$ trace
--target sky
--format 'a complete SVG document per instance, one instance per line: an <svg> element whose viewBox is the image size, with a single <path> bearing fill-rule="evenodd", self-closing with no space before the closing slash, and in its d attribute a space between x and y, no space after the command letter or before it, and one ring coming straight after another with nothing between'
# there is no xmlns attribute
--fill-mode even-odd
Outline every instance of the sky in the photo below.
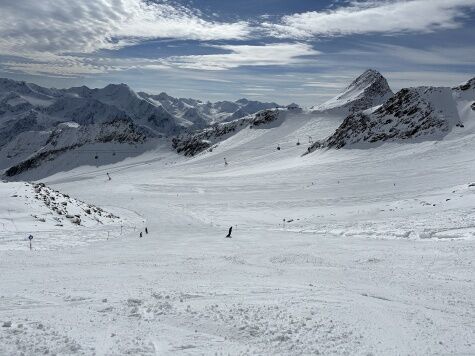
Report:
<svg viewBox="0 0 475 356"><path fill-rule="evenodd" d="M82 85L102 87L110 83L126 83L135 90L156 93L164 91L173 96L215 101L246 98L283 104L294 102L307 106L321 103L338 93L356 77L369 67L378 70L387 78L393 90L420 85L454 86L475 76L475 0L257 0L0 0L0 76L60 88Z"/></svg>

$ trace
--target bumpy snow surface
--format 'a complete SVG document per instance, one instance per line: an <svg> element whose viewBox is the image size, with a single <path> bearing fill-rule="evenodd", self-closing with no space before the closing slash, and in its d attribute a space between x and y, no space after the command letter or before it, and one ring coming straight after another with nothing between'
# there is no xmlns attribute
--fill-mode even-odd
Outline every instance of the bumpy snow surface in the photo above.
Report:
<svg viewBox="0 0 475 356"><path fill-rule="evenodd" d="M214 150L188 158L162 148L103 167L85 166L44 178L45 187L13 183L0 183L0 355L164 355L173 354L332 355L467 355L475 353L474 335L475 159L475 130L465 121L466 133L449 133L441 140L405 144L390 142L371 149L321 150L302 157L309 144L307 132L319 132L312 140L321 140L331 135L341 122L329 117L313 117L297 113L277 126L242 130L221 142ZM32 251L26 236L34 234ZM224 238L233 225L232 238ZM74 218L81 215L80 226Z"/></svg>

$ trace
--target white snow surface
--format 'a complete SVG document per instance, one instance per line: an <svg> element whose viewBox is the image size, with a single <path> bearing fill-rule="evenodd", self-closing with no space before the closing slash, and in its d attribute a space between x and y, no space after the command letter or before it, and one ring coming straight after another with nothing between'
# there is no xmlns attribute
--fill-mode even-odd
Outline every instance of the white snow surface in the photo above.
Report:
<svg viewBox="0 0 475 356"><path fill-rule="evenodd" d="M368 149L320 150L303 157L310 131L315 141L326 138L342 122L322 115L309 121L308 114L296 114L275 127L240 131L220 143L212 152L205 152L193 158L178 156L163 147L102 167L83 166L42 179L47 186L118 216L115 220L77 225L67 222L57 227L42 202L32 198L32 188L24 183L0 183L0 220L3 229L0 235L0 355L167 355L238 354L261 355L475 355L474 261L475 233L475 168L475 130L447 135L443 140L407 144L392 142ZM33 251L25 238L33 233ZM230 226L234 226L231 239L224 238ZM31 215L47 217L44 223ZM467 110L468 101L458 109Z"/></svg>

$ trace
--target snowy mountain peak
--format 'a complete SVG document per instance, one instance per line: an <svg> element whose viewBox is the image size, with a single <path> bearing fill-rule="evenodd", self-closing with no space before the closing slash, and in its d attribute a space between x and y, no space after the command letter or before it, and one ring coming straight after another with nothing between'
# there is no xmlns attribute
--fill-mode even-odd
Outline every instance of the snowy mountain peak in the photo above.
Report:
<svg viewBox="0 0 475 356"><path fill-rule="evenodd" d="M354 88L359 88L363 89L375 83L382 82L380 83L385 84L389 87L386 80L382 75L381 73L373 69L368 69L362 74L353 81L347 88L347 90Z"/></svg>
<svg viewBox="0 0 475 356"><path fill-rule="evenodd" d="M368 109L375 106L380 105L394 95L386 79L377 70L369 69L359 76L340 94L321 105L312 108L313 110L345 115L359 111Z"/></svg>

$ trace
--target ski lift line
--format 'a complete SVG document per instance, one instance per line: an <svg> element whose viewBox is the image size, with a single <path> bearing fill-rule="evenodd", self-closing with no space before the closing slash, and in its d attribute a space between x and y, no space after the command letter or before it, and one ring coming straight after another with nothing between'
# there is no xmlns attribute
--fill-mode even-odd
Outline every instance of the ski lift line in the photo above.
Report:
<svg viewBox="0 0 475 356"><path fill-rule="evenodd" d="M77 151L73 153L77 155L81 154L98 154L96 155L105 154L119 153L122 154L134 154L139 153L136 151ZM254 151L258 150L263 151L267 151L274 150L276 147L256 147L234 148L228 148L222 147L229 151ZM299 143L295 143L290 146L284 145L280 145L281 150L285 150L297 147L302 146L302 143L298 144ZM199 153L205 152L209 152L209 148L205 150ZM218 147L214 148L213 147L213 151L218 148ZM199 154L198 152L195 156Z"/></svg>
<svg viewBox="0 0 475 356"><path fill-rule="evenodd" d="M135 163L133 164L129 164L117 167L112 169L106 168L98 168L94 170L89 171L75 174L67 177L66 180L83 176L87 176L91 174L103 172L107 172L106 171L115 173L118 172L136 167L138 167L151 164L151 162L155 162L158 160L156 159L151 159L153 160L149 160L142 162ZM59 181L63 181L65 179L63 179ZM159 158L158 161L160 160Z"/></svg>
<svg viewBox="0 0 475 356"><path fill-rule="evenodd" d="M127 153L125 154L134 153L143 153L147 151L135 150L126 150L120 149L122 150L104 149L84 149L78 148L77 150L71 151L76 154L81 153ZM229 149L240 150L250 150L248 149L256 150L260 149L263 150L267 150L270 148L259 146L260 147L247 146L244 148L231 148ZM285 146L290 144L293 148L298 142L302 143L299 140L295 141L286 141L282 144ZM218 144L219 146L219 143L215 143ZM209 147L212 148L214 147Z"/></svg>
<svg viewBox="0 0 475 356"><path fill-rule="evenodd" d="M83 152L86 153L134 153L143 152L141 151L136 151L114 150L77 150L72 152L77 153Z"/></svg>
<svg viewBox="0 0 475 356"><path fill-rule="evenodd" d="M258 150L265 151L270 152L268 151L273 151L277 149L277 146L273 147L257 148L230 148L225 150L226 152L239 151L253 151ZM300 146L296 144L290 147L283 146L280 146L280 150L283 151L298 147ZM209 150L206 150L201 152L199 153L208 152L209 152ZM197 154L195 156L199 154L197 152ZM215 151L214 149L213 152Z"/></svg>
<svg viewBox="0 0 475 356"><path fill-rule="evenodd" d="M281 144L283 143L278 143L277 146L273 146L263 147L262 146L256 147L249 146L243 147L227 147L223 146L211 147L201 152L205 152L208 151L212 148L214 152L214 150L219 148L223 148L229 150L267 150L272 149L278 146L282 148L292 148L297 146L297 142L293 142L291 143L287 143ZM301 141L299 145L303 145Z"/></svg>
<svg viewBox="0 0 475 356"><path fill-rule="evenodd" d="M80 152L89 153L137 153L137 151L129 150L103 150L79 149L73 152L76 153L82 153ZM252 147L254 146L245 146L247 147L241 149L261 149L265 150L269 148L266 147L259 146ZM298 140L294 142L293 141L291 142L287 141L283 143L284 146L289 145L293 147L299 142ZM211 147L206 150L212 148L214 147ZM217 147L221 147L223 146L219 146ZM234 148L229 148L232 149Z"/></svg>

